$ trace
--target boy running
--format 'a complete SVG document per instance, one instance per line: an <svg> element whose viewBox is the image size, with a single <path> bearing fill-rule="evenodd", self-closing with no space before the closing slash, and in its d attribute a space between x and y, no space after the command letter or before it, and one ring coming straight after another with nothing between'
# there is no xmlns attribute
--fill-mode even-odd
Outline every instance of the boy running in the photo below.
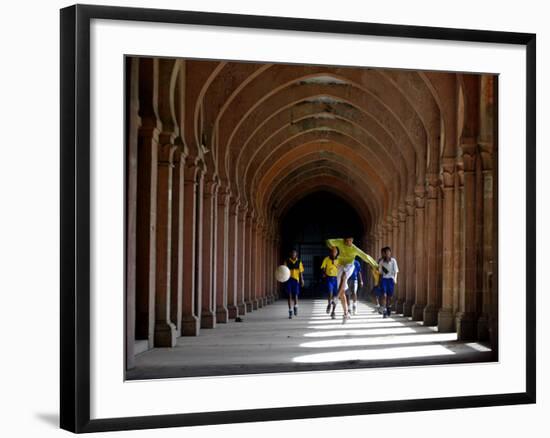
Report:
<svg viewBox="0 0 550 438"><path fill-rule="evenodd" d="M286 290L288 301L289 319L292 319L293 314L297 317L298 309L298 296L300 292L300 287L304 286L303 274L304 270L303 264L299 258L295 249L290 252L290 257L285 260L285 265L290 269L290 277L286 284ZM293 310L291 304L291 298L294 303Z"/></svg>
<svg viewBox="0 0 550 438"><path fill-rule="evenodd" d="M353 237L349 237L342 239L327 239L326 243L329 248L333 247L337 247L339 251L338 278L338 295L344 311L343 322L344 324L349 317L345 292L348 288L347 281L353 273L355 268L354 263L355 257L357 256L370 265L373 274L377 280L379 273L379 268L377 262L371 257L353 244Z"/></svg>
<svg viewBox="0 0 550 438"><path fill-rule="evenodd" d="M379 263L379 271L382 276L380 285L383 295L383 304L386 308L383 315L384 318L391 316L391 303L394 291L394 287L397 281L397 275L399 271L396 259L391 256L391 249L388 247L384 247L382 251L383 256Z"/></svg>
<svg viewBox="0 0 550 438"><path fill-rule="evenodd" d="M330 249L330 256L325 257L322 263L321 268L325 282L326 287L328 294L328 304L326 309L326 313L331 315L331 319L335 319L335 312L336 304L333 298L337 295L338 285L337 279L338 277L338 250L335 246Z"/></svg>

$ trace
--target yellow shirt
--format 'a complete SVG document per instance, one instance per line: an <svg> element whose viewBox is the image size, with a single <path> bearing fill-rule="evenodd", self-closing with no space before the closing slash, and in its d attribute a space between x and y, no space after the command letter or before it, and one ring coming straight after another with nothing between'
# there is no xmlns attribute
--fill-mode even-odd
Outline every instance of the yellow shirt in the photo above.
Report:
<svg viewBox="0 0 550 438"><path fill-rule="evenodd" d="M372 257L365 253L354 245L349 246L344 243L344 239L327 239L326 243L329 248L337 247L339 251L339 263L345 265L353 262L356 256L360 258L370 266L374 279L374 284L378 285L380 276L379 271L379 265Z"/></svg>
<svg viewBox="0 0 550 438"><path fill-rule="evenodd" d="M324 270L326 275L330 277L337 277L338 273L338 259L333 260L328 256L324 258L320 269Z"/></svg>
<svg viewBox="0 0 550 438"><path fill-rule="evenodd" d="M296 269L291 269L288 262L291 262L293 265L299 259L294 259L288 258L285 264L289 267L290 273L290 278L292 278L298 281L300 280L300 273L304 272L304 268L303 265L301 261L299 263L299 267Z"/></svg>

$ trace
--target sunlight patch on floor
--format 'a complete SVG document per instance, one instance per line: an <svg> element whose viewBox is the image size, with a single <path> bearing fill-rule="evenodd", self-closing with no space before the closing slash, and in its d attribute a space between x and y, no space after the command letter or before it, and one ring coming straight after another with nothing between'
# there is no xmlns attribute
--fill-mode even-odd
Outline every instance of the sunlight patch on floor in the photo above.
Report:
<svg viewBox="0 0 550 438"><path fill-rule="evenodd" d="M293 358L293 362L300 363L314 363L333 362L359 360L372 360L395 359L399 359L434 356L444 356L455 355L452 351L440 345L429 345L427 346L416 346L396 348L375 349L363 350L353 350L334 352L330 352L298 356Z"/></svg>
<svg viewBox="0 0 550 438"><path fill-rule="evenodd" d="M346 327L355 329L358 328L384 328L405 327L404 323L398 322L367 322L355 322L355 320L351 320L346 323ZM327 323L324 325L310 325L308 329L316 330L320 330L335 329L342 326L341 320L334 320L333 323Z"/></svg>
<svg viewBox="0 0 550 438"><path fill-rule="evenodd" d="M366 329L343 328L338 330L330 330L315 332L305 333L303 337L326 337L349 336L382 335L394 335L410 333L416 333L414 329L407 327L398 327L394 328Z"/></svg>
<svg viewBox="0 0 550 438"><path fill-rule="evenodd" d="M300 347L309 348L333 348L342 347L363 346L384 345L407 344L433 342L443 342L456 341L457 337L456 333L440 333L436 334L422 334L402 336L393 337L391 336L367 338L335 339L331 340L313 341L300 344Z"/></svg>

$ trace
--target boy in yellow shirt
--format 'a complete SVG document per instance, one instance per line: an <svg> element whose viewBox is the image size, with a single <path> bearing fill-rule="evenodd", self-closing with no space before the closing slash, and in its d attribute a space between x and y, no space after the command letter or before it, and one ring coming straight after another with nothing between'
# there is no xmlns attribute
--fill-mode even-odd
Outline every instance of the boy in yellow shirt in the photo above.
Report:
<svg viewBox="0 0 550 438"><path fill-rule="evenodd" d="M290 253L290 257L285 260L285 265L290 269L290 277L286 284L286 290L288 301L289 319L292 319L293 314L297 317L298 309L298 296L300 292L300 287L304 286L303 274L304 268L302 263L298 256L297 252L294 248ZM292 310L291 300L293 301L294 305Z"/></svg>
<svg viewBox="0 0 550 438"><path fill-rule="evenodd" d="M338 287L337 279L338 277L338 250L335 246L330 249L330 255L324 258L321 267L328 295L328 304L326 309L326 313L331 315L331 319L335 319L335 312L336 304L333 298L337 295Z"/></svg>
<svg viewBox="0 0 550 438"><path fill-rule="evenodd" d="M375 280L375 284L378 284L379 270L378 263L371 257L353 244L353 237L347 237L343 239L327 239L326 243L329 248L337 247L339 251L338 278L338 295L344 311L343 322L344 324L349 317L345 292L348 287L347 281L353 273L355 268L354 261L356 256L360 258L370 266Z"/></svg>

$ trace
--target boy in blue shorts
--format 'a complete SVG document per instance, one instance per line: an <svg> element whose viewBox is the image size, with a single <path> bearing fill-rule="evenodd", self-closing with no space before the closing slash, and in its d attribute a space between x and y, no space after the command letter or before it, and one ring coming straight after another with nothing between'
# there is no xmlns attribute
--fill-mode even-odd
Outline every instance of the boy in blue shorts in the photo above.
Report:
<svg viewBox="0 0 550 438"><path fill-rule="evenodd" d="M391 256L391 250L388 246L382 249L383 258L379 262L379 271L381 275L380 286L383 296L383 305L385 308L383 316L385 318L391 315L391 304L395 285L397 281L397 275L399 271L396 259Z"/></svg>
<svg viewBox="0 0 550 438"><path fill-rule="evenodd" d="M297 252L294 248L290 253L290 257L285 260L285 265L290 269L290 277L286 284L286 290L288 301L289 319L292 319L292 315L297 316L298 310L298 296L300 292L300 287L304 286L303 274L304 268L302 263L298 256ZM292 306L291 299L294 305L292 310Z"/></svg>
<svg viewBox="0 0 550 438"><path fill-rule="evenodd" d="M321 268L325 282L326 288L328 295L328 304L326 309L326 313L331 315L331 319L335 319L335 312L336 304L333 298L338 295L338 249L335 247L331 247L329 256L325 257L322 263Z"/></svg>

